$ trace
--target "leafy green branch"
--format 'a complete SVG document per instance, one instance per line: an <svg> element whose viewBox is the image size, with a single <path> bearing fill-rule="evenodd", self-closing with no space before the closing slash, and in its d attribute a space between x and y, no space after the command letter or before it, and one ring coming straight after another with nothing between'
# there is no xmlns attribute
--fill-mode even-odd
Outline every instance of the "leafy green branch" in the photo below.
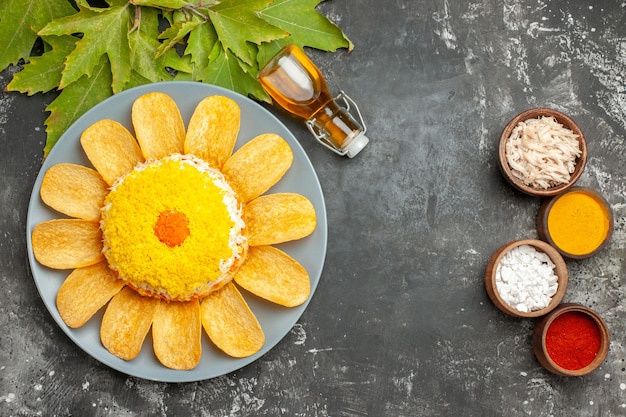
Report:
<svg viewBox="0 0 626 417"><path fill-rule="evenodd" d="M66 129L87 110L106 98L129 88L148 83L173 80L192 80L221 86L262 101L271 101L256 79L259 69L287 43L327 51L335 51L339 48L353 49L353 44L339 28L316 10L322 0L100 0L1 0L0 5L0 46L0 70L23 62L23 69L15 74L7 87L7 91L16 91L30 95L58 90L59 94L47 108L50 114L46 122L47 139L44 154L48 153ZM41 54L32 55L36 45L40 45Z"/></svg>

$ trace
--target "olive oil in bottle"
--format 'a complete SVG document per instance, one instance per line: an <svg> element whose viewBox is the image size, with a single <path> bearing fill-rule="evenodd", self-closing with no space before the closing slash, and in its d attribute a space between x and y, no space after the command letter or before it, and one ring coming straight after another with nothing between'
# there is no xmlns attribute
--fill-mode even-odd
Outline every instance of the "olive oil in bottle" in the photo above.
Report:
<svg viewBox="0 0 626 417"><path fill-rule="evenodd" d="M294 45L288 45L269 61L260 72L258 78L263 87L276 103L291 113L306 120L306 124L311 132L322 144L340 155L346 155L351 158L357 155L369 142L361 115L355 103L346 95L342 92L336 99L331 96L326 82L321 72L317 67L301 49ZM360 117L361 123L357 122L349 112L351 102ZM346 107L339 106L337 99L344 99Z"/></svg>

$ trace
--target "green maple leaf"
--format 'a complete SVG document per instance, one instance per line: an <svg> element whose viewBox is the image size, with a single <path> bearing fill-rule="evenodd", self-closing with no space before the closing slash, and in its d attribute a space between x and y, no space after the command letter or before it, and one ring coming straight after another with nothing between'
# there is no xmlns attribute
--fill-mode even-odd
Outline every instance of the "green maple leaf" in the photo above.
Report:
<svg viewBox="0 0 626 417"><path fill-rule="evenodd" d="M36 32L44 26L51 20L73 14L76 11L67 0L1 0L0 5L0 58L0 70L12 64L17 64L20 59L28 60L37 37Z"/></svg>
<svg viewBox="0 0 626 417"><path fill-rule="evenodd" d="M354 45L336 25L315 10L321 0L275 0L272 4L256 13L260 18L289 33L291 37L278 41L274 46L279 48L289 43L295 44L302 48L306 46L326 51L335 51L339 48L353 49Z"/></svg>
<svg viewBox="0 0 626 417"><path fill-rule="evenodd" d="M47 156L50 151L59 139L65 130L89 109L113 94L111 86L112 80L111 68L108 60L103 56L93 70L91 76L84 76L75 82L63 89L59 95L45 110L51 112L45 123L47 127L47 139L44 151L44 156Z"/></svg>
<svg viewBox="0 0 626 417"><path fill-rule="evenodd" d="M79 13L52 21L38 32L40 36L51 35L66 35L78 33L82 33L83 37L78 41L74 50L68 55L59 88L63 89L83 76L90 76L99 63L102 56L106 55L110 61L112 76L112 88L114 93L121 92L130 79L131 73L131 66L129 61L130 49L128 35L130 28L131 15L128 4L115 5L96 11L82 7Z"/></svg>
<svg viewBox="0 0 626 417"><path fill-rule="evenodd" d="M182 21L178 21L173 24L167 29L162 32L158 37L161 40L165 40L165 42L161 43L157 51L156 56L157 58L187 37L187 35L203 22L196 18L192 20Z"/></svg>
<svg viewBox="0 0 626 417"><path fill-rule="evenodd" d="M147 8L143 7L137 27L129 36L130 56L131 67L148 82L155 82L169 80L174 78L167 69L170 68L180 72L190 73L193 69L189 61L189 57L182 57L177 54L175 50L169 49L163 53L158 53L158 49L162 44L155 39L158 35L158 28L159 22L157 9Z"/></svg>
<svg viewBox="0 0 626 417"><path fill-rule="evenodd" d="M186 56L190 56L190 60L193 65L193 79L201 80L199 73L203 70L207 68L212 58L211 53L214 49L218 41L218 37L212 25L204 24L199 26L189 34L186 47L184 52ZM217 56L215 52L213 58Z"/></svg>
<svg viewBox="0 0 626 417"><path fill-rule="evenodd" d="M46 43L50 46L50 50L46 51L43 55L31 58L29 63L25 64L22 71L16 73L11 81L7 86L7 90L12 91L17 91L31 95L41 92L47 92L57 87L61 80L61 76L66 56L74 49L77 38L70 36L50 36L45 39Z"/></svg>
<svg viewBox="0 0 626 417"><path fill-rule="evenodd" d="M258 17L256 13L271 4L273 0L226 0L209 9L209 16L224 48L229 50L237 56L240 60L249 65L255 64L253 58L250 54L247 43L251 42L257 45L277 39L288 37L288 33Z"/></svg>
<svg viewBox="0 0 626 417"><path fill-rule="evenodd" d="M220 86L239 93L245 96L251 95L260 100L269 102L269 97L255 78L251 73L244 71L241 64L236 56L228 50L217 49L219 53L204 70L198 74L198 79L204 82Z"/></svg>
<svg viewBox="0 0 626 417"><path fill-rule="evenodd" d="M156 58L158 48L161 44L141 31L136 31L129 36L129 43L131 51L130 57L132 68L149 82L157 82L161 81L172 80L174 76L166 69L168 68L187 73L192 72L193 68L188 61L188 58L183 58L178 55L175 50L170 50ZM128 85L124 88L128 89Z"/></svg>

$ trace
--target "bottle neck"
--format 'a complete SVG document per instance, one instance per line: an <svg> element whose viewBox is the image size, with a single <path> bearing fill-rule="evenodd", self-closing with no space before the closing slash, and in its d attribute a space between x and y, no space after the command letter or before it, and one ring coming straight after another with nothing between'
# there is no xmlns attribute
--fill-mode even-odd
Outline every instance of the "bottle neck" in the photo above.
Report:
<svg viewBox="0 0 626 417"><path fill-rule="evenodd" d="M342 107L332 98L312 116L308 122L310 128L318 138L327 142L340 151L345 151L355 137L362 133L364 129L351 115L348 111Z"/></svg>

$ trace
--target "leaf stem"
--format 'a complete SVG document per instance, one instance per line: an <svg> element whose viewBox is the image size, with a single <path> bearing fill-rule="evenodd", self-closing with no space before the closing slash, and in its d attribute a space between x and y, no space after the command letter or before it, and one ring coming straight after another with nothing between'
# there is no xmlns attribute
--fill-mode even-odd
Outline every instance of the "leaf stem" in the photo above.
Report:
<svg viewBox="0 0 626 417"><path fill-rule="evenodd" d="M130 29L129 34L135 32L133 31L139 30L141 19L141 7L135 5L134 8L134 23L132 28Z"/></svg>
<svg viewBox="0 0 626 417"><path fill-rule="evenodd" d="M184 6L181 10L186 14L192 14L199 17L207 22L209 19L207 14L201 12L199 9L207 9L215 5L220 3L216 1L213 1L209 3L205 3L201 1L197 6L192 5Z"/></svg>

